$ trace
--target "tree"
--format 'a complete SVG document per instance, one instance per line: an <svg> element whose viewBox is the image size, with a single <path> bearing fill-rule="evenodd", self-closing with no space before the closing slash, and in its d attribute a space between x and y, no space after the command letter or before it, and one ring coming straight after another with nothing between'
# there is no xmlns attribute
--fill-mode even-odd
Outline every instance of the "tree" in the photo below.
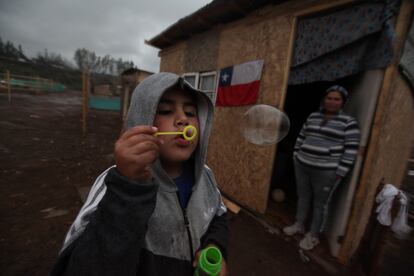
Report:
<svg viewBox="0 0 414 276"><path fill-rule="evenodd" d="M89 71L93 73L99 73L115 75L115 74L119 75L121 73L125 70L131 68L136 68L132 61L124 61L120 58L116 59L112 58L109 54L102 57L95 54L95 52L88 50L84 48L81 48L76 50L74 55L74 59L79 70L85 70Z"/></svg>
<svg viewBox="0 0 414 276"><path fill-rule="evenodd" d="M72 69L72 64L67 60L60 55L52 52L51 53L46 49L45 48L43 53L38 53L36 57L32 59L34 62L39 64L52 66L67 69Z"/></svg>
<svg viewBox="0 0 414 276"><path fill-rule="evenodd" d="M75 62L78 67L78 69L82 70L86 70L88 69L87 62L89 51L84 48L80 48L82 49L78 49L75 51L74 58Z"/></svg>

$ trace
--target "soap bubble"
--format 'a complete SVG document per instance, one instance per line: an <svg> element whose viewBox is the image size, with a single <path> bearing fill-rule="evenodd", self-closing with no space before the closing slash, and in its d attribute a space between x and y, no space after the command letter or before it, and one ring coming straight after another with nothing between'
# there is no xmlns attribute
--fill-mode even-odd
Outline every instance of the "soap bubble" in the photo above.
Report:
<svg viewBox="0 0 414 276"><path fill-rule="evenodd" d="M272 145L282 140L287 134L289 130L290 124L289 118L283 112L276 108L268 105L261 104L253 106L246 111L243 117L242 133L246 140L247 140L251 143L258 145Z"/></svg>

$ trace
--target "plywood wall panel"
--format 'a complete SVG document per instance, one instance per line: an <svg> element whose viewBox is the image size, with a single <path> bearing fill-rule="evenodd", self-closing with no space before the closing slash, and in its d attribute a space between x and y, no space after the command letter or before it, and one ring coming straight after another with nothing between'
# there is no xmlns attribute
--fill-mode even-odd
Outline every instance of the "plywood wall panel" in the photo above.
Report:
<svg viewBox="0 0 414 276"><path fill-rule="evenodd" d="M223 192L239 203L256 211L265 212L272 173L275 150L275 146L260 147L249 143L243 138L240 132L243 122L243 114L250 106L243 107L217 107L214 126L212 133L208 160L208 164L212 167L221 188ZM222 29L220 33L220 42L218 56L218 67L222 68L257 59L265 59L262 75L258 104L268 104L277 107L281 98L282 85L286 69L289 37L293 18L285 15L273 16L271 6L243 20L232 23ZM264 13L268 18L262 18Z"/></svg>
<svg viewBox="0 0 414 276"><path fill-rule="evenodd" d="M382 157L378 163L374 172L374 174L382 175L387 183L394 183L398 188L401 184L406 165L406 162L410 155L411 143L414 137L414 100L413 93L406 82L399 73L392 90L392 96L386 116L386 120L384 126L384 135L381 136L380 147L381 155Z"/></svg>
<svg viewBox="0 0 414 276"><path fill-rule="evenodd" d="M172 72L177 74L181 74L185 72L185 65L184 61L186 46L185 48L185 43L181 43L179 44L174 46L168 49L162 50L160 53L161 60L160 63L160 72Z"/></svg>
<svg viewBox="0 0 414 276"><path fill-rule="evenodd" d="M193 37L186 42L186 53L184 57L184 68L186 72L203 72L217 70L218 47L219 43L219 33L215 28L213 30L197 35Z"/></svg>
<svg viewBox="0 0 414 276"><path fill-rule="evenodd" d="M216 120L215 122L210 141L210 149L208 163L212 166L219 185L222 191L233 199L235 199L243 205L252 208L252 206L258 206L263 208L263 200L261 191L268 183L271 176L271 172L268 168L272 166L273 162L273 155L269 153L274 151L274 146L263 147L250 144L243 137L240 131L242 126L242 116L248 107L236 107L232 109L221 109L220 116L226 116L233 119L227 120Z"/></svg>

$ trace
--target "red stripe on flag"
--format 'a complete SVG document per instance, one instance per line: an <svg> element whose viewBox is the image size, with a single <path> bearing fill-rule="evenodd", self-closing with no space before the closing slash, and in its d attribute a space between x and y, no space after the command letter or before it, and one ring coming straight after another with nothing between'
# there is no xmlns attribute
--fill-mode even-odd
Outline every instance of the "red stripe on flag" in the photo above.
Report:
<svg viewBox="0 0 414 276"><path fill-rule="evenodd" d="M219 85L217 92L217 97L216 106L237 106L253 104L257 103L259 89L260 85L260 80L245 84L229 86L221 87Z"/></svg>

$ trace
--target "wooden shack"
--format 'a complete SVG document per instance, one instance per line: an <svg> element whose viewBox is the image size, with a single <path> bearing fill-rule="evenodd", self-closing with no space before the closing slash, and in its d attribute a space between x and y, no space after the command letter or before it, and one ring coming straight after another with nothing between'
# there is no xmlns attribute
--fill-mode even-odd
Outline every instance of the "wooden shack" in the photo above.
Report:
<svg viewBox="0 0 414 276"><path fill-rule="evenodd" d="M136 68L129 68L121 73L121 109L121 115L124 119L126 115L128 110L131 98L132 93L136 86L143 80L147 77L154 73Z"/></svg>
<svg viewBox="0 0 414 276"><path fill-rule="evenodd" d="M336 198L332 202L331 215L326 234L331 252L341 263L348 263L357 251L372 213L377 187L381 180L398 185L401 183L414 134L414 103L412 90L398 69L399 59L412 18L413 2L408 0L394 2L394 6L388 9L386 1L318 0L267 1L233 0L214 0L209 4L177 22L146 43L160 49L159 55L161 59L160 70L181 74L194 85L207 92L214 101L218 75L221 69L254 60L263 60L264 64L261 76L259 96L256 104L267 104L285 111L291 120L291 131L281 144L262 147L247 142L241 134L240 127L243 123L243 114L252 106L217 106L209 149L208 164L212 167L223 194L252 211L262 215L271 223L281 227L294 221L295 196L294 183L291 176L292 148L298 130L309 113L317 108L323 91L330 85L339 83L347 87L351 94L346 111L357 118L362 132L362 138L358 158L352 172L337 192ZM327 70L323 73L312 70L327 59L333 57L328 54L322 54L303 66L298 61L298 41L303 36L313 39L306 28L329 18L335 26L336 15L349 16L361 10L365 13L364 18L369 25L371 13L389 11L387 15L378 16L381 21L376 26L368 26L361 36L349 42L346 47L338 46L342 51L340 58L351 61L354 47L360 47L366 37L368 42L364 52L355 63L368 65L334 75L335 70ZM288 197L285 203L277 204L271 201L269 195L273 188L284 188ZM350 17L338 31L343 33L351 32L359 23ZM385 54L378 61L373 54L382 47L387 47L388 61ZM393 34L388 46L380 41L384 33ZM323 25L328 31L331 24ZM333 38L332 44L338 42Z"/></svg>

